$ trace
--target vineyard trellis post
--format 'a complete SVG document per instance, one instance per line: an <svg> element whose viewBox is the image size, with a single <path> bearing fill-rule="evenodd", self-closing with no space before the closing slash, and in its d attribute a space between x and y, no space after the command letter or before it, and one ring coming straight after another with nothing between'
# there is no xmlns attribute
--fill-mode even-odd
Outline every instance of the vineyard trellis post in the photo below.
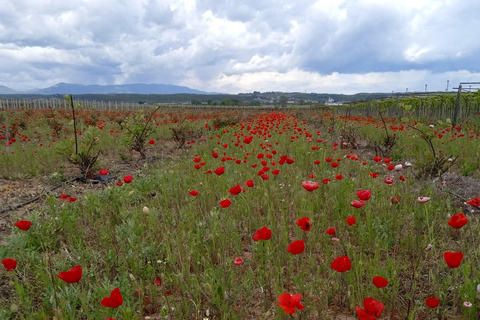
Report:
<svg viewBox="0 0 480 320"><path fill-rule="evenodd" d="M458 89L458 90L455 102L454 113L453 118L452 125L456 125L457 122L458 112L460 108L460 101L462 86L462 84L459 84Z"/></svg>

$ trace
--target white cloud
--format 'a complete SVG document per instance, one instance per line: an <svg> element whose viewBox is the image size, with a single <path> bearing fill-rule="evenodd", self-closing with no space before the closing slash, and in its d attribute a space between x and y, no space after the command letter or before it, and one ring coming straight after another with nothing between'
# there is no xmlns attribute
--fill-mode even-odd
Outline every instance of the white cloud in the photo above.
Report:
<svg viewBox="0 0 480 320"><path fill-rule="evenodd" d="M70 0L0 0L0 65L2 84L17 89L29 89L29 86L46 87L60 81L88 83L129 83L136 82L181 84L208 91L246 92L254 90L311 91L332 90L336 92L402 90L407 86L421 87L437 78L439 88L448 74L474 78L480 71L480 42L476 41L480 23L477 15L480 10L480 2L460 2L449 0L316 0L287 1L283 0L247 0L239 2L207 0Z"/></svg>

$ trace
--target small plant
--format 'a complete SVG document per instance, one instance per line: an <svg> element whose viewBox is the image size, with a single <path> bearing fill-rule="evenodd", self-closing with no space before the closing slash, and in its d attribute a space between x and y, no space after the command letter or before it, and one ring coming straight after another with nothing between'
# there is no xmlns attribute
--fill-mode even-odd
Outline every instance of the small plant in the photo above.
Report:
<svg viewBox="0 0 480 320"><path fill-rule="evenodd" d="M378 110L379 114L383 123L386 135L382 138L381 145L376 145L375 147L376 155L380 155L383 157L389 157L391 153L393 148L396 144L398 140L396 134L389 134L389 133L383 113L386 110Z"/></svg>
<svg viewBox="0 0 480 320"><path fill-rule="evenodd" d="M70 147L67 147L60 151L60 152L69 156L69 161L79 166L79 168L82 175L85 179L93 179L93 168L100 154L100 150L97 147L99 139L98 137L99 129L95 127L89 127L84 133L80 141L80 147L77 135L76 125L75 108L73 101L73 97L70 95L65 95L64 98L69 102L72 109L75 143L75 151L74 154Z"/></svg>
<svg viewBox="0 0 480 320"><path fill-rule="evenodd" d="M130 150L138 152L140 155L140 159L146 159L146 145L148 141L150 136L156 131L151 121L156 113L162 106L158 106L150 115L149 117L145 117L142 113L138 115L134 118L128 118L123 124L128 135L130 139L129 143L130 145Z"/></svg>
<svg viewBox="0 0 480 320"><path fill-rule="evenodd" d="M436 151L433 141L436 136L435 134L421 130L417 127L423 127L419 122L416 127L409 125L409 127L419 132L422 139L427 143L429 152L425 153L424 159L419 160L419 170L416 175L420 176L435 177L440 176L440 177L450 169L455 163L458 157L453 157L452 155L447 157L442 150Z"/></svg>

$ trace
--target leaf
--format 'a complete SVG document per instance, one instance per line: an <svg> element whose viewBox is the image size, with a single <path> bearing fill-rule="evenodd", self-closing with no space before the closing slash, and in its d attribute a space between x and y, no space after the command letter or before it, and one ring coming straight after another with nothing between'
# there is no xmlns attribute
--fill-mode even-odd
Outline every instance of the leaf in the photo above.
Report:
<svg viewBox="0 0 480 320"><path fill-rule="evenodd" d="M402 116L401 121L405 122L409 122L409 118L405 117L403 117Z"/></svg>
<svg viewBox="0 0 480 320"><path fill-rule="evenodd" d="M439 120L437 122L439 125L443 125L443 121Z"/></svg>
<svg viewBox="0 0 480 320"><path fill-rule="evenodd" d="M447 118L445 121L446 123L451 124L452 123L450 118Z"/></svg>
<svg viewBox="0 0 480 320"><path fill-rule="evenodd" d="M412 108L412 106L410 105L404 105L403 107L406 111L410 111Z"/></svg>

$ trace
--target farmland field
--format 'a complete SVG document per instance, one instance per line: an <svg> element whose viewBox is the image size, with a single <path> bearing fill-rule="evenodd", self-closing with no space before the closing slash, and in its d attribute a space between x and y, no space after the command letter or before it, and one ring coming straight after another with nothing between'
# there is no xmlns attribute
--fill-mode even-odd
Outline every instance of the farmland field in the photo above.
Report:
<svg viewBox="0 0 480 320"><path fill-rule="evenodd" d="M0 260L0 319L378 319L480 319L480 219L480 114L474 113L453 126L450 119L422 116L392 117L381 111L367 116L358 108L347 111L324 108L261 108L225 109L161 107L141 110L103 111L77 108L75 118L71 109L0 109Z"/></svg>

